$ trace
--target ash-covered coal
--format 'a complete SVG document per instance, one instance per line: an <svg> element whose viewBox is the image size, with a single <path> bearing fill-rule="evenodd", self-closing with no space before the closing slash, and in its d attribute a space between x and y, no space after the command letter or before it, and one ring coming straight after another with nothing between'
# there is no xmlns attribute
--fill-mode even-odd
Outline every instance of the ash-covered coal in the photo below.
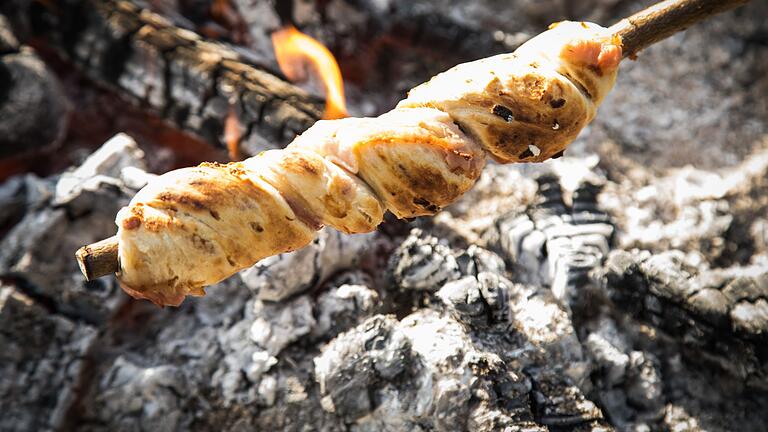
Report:
<svg viewBox="0 0 768 432"><path fill-rule="evenodd" d="M521 271L521 275L527 282L551 286L551 290L556 297L569 303L576 302L580 296L578 288L586 283L590 271L598 266L610 249L615 228L608 215L600 209L597 202L600 186L586 181L579 184L570 198L572 202L569 206L564 202L563 191L558 177L550 173L541 175L537 178L539 199L523 211L512 212L498 219L495 228L486 235Z"/></svg>
<svg viewBox="0 0 768 432"><path fill-rule="evenodd" d="M2 348L0 355L0 403L5 414L0 418L0 430L62 430L67 424L69 410L76 400L87 366L86 356L97 339L97 329L89 324L54 313L12 285L0 284L0 344Z"/></svg>
<svg viewBox="0 0 768 432"><path fill-rule="evenodd" d="M113 277L85 282L72 255L83 243L97 241L115 234L114 215L147 180L151 175L144 172L143 154L131 137L122 134L114 137L77 167L51 178L39 179L32 175L13 178L2 186L9 210L14 213L16 222L0 242L0 276L23 288L25 293L43 302L56 312L91 323L101 323L108 319L118 307L119 289Z"/></svg>
<svg viewBox="0 0 768 432"><path fill-rule="evenodd" d="M365 251L374 240L375 234L345 235L329 227L319 231L317 238L306 247L294 253L276 255L263 260L252 267L240 273L243 282L262 299L272 301L279 301L312 288L340 270L358 265L362 259Z"/></svg>
<svg viewBox="0 0 768 432"><path fill-rule="evenodd" d="M764 349L765 339L768 334L768 262L763 260L748 267L733 267L725 269L708 269L692 264L682 252L674 250L655 255L639 251L614 251L607 262L603 278L609 297L624 309L679 339L690 351L692 361L712 362L744 381L746 385L765 389L768 360Z"/></svg>
<svg viewBox="0 0 768 432"><path fill-rule="evenodd" d="M0 198L4 212L3 224L13 225L0 242L0 310L2 357L0 364L0 403L7 414L0 421L0 430L63 430L70 426L70 411L80 396L92 362L88 356L99 339L98 334L125 301L114 279L85 282L72 255L84 240L95 241L114 232L114 213L143 184L139 177L150 175L143 171L142 153L130 137L118 134L78 167L54 177L42 179L30 174L12 178L0 186Z"/></svg>

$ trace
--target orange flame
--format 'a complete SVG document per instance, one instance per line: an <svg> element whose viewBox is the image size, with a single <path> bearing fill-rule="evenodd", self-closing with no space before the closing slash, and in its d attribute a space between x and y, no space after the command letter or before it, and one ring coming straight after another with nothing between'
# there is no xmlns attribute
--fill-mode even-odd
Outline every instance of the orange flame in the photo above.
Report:
<svg viewBox="0 0 768 432"><path fill-rule="evenodd" d="M230 160L235 161L241 160L241 157L238 145L241 137L241 127L236 114L233 104L230 104L228 113L225 119L224 128L224 139L226 142L228 153Z"/></svg>
<svg viewBox="0 0 768 432"><path fill-rule="evenodd" d="M277 31L272 34L272 41L279 66L288 79L292 81L298 81L305 78L304 67L308 62L322 81L325 87L326 103L323 119L335 119L347 117L346 106L341 71L332 53L318 41L299 31L294 27L289 25Z"/></svg>

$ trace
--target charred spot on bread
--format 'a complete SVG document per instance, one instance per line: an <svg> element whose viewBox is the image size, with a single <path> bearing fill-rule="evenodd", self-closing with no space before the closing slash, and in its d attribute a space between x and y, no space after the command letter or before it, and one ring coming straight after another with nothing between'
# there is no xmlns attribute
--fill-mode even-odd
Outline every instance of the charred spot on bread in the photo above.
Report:
<svg viewBox="0 0 768 432"><path fill-rule="evenodd" d="M557 109L563 107L567 101L563 98L557 98L559 99L554 99L549 102L550 106L554 109Z"/></svg>
<svg viewBox="0 0 768 432"><path fill-rule="evenodd" d="M534 156L534 154L531 150L530 148L527 148L517 156L521 159L526 159Z"/></svg>
<svg viewBox="0 0 768 432"><path fill-rule="evenodd" d="M508 108L502 105L497 104L493 106L492 111L493 114L503 119L507 122L512 122L515 118L513 112Z"/></svg>
<svg viewBox="0 0 768 432"><path fill-rule="evenodd" d="M417 197L413 199L413 203L422 207L427 210L432 212L436 212L440 211L440 207L436 205L431 203L427 200L423 198L419 197Z"/></svg>

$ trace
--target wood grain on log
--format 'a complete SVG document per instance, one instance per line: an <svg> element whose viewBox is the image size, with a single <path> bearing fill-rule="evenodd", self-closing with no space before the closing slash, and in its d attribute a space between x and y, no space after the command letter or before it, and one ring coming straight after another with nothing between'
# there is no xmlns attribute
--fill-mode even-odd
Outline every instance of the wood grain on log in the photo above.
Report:
<svg viewBox="0 0 768 432"><path fill-rule="evenodd" d="M234 111L241 129L240 148L249 154L270 148L281 147L321 117L323 104L321 100L288 83L266 68L252 63L235 50L223 44L206 40L195 33L175 26L158 15L121 0L65 0L54 3L41 2L31 10L34 33L80 67L90 78L117 90L133 102L157 112L173 123L221 147L225 147L224 126L227 116Z"/></svg>
<svg viewBox="0 0 768 432"><path fill-rule="evenodd" d="M765 299L768 291L768 271L754 267L707 270L697 274L690 274L683 262L683 252L673 250L658 254L636 251L613 251L609 257L602 273L602 282L611 300L624 311L675 338L691 351L696 360L717 364L749 386L757 388L766 388L768 380L768 352L764 349L768 336L768 303Z"/></svg>

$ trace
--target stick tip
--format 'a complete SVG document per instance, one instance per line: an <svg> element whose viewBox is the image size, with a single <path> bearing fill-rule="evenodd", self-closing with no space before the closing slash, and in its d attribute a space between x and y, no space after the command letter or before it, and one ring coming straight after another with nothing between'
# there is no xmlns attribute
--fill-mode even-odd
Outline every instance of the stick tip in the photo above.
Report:
<svg viewBox="0 0 768 432"><path fill-rule="evenodd" d="M76 251L75 256L77 261L81 272L85 276L86 281L90 281L94 278L90 271L90 267L87 263L88 257L88 246L83 246Z"/></svg>
<svg viewBox="0 0 768 432"><path fill-rule="evenodd" d="M75 256L79 267L86 280L90 281L109 274L115 273L119 270L118 247L118 239L114 236L95 243L81 247L76 251Z"/></svg>

